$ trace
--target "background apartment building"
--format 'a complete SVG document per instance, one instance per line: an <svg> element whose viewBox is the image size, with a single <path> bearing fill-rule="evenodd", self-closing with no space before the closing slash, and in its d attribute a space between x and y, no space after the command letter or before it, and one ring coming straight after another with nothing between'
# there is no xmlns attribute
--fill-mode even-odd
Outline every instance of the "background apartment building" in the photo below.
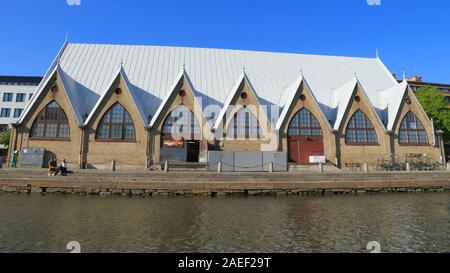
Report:
<svg viewBox="0 0 450 273"><path fill-rule="evenodd" d="M18 120L19 118L31 99L37 87L42 79L42 77L13 76L12 76L0 76L0 132L6 130L10 124ZM0 145L0 161L5 161L7 154L6 146Z"/></svg>
<svg viewBox="0 0 450 273"><path fill-rule="evenodd" d="M9 76L0 76L0 131L4 130L13 122L17 121L33 95L42 78L40 77Z"/></svg>
<svg viewBox="0 0 450 273"><path fill-rule="evenodd" d="M419 88L424 87L435 88L442 92L442 94L446 97L447 105L450 109L450 84L436 83L424 82L422 77L420 76L413 76L409 78L407 78L407 81L413 92L416 92ZM400 83L403 80L399 80Z"/></svg>

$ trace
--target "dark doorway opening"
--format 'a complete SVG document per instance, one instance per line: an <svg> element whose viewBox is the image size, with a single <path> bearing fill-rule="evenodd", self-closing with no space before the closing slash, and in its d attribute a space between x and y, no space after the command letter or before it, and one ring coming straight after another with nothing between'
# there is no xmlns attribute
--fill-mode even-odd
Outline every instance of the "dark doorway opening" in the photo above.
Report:
<svg viewBox="0 0 450 273"><path fill-rule="evenodd" d="M200 145L200 141L188 141L186 142L187 150L187 162L199 162Z"/></svg>

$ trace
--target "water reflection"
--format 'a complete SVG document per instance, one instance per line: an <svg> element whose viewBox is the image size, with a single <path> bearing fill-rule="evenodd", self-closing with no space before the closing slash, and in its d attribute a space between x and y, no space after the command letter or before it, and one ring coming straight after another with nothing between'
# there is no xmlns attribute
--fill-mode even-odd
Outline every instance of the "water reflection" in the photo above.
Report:
<svg viewBox="0 0 450 273"><path fill-rule="evenodd" d="M65 252L65 246L70 241L80 241L83 252L360 252L366 252L365 247L369 241L380 241L383 252L450 252L450 193L435 193L431 194L402 194L388 195L309 197L262 197L204 198L200 197L172 198L127 198L117 197L16 195L0 194L0 252Z"/></svg>

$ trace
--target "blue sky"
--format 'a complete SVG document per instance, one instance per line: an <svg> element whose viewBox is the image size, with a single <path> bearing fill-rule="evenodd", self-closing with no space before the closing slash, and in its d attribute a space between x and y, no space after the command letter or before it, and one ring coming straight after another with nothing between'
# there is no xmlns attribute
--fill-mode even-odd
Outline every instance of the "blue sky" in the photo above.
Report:
<svg viewBox="0 0 450 273"><path fill-rule="evenodd" d="M43 75L63 43L65 35L69 33L69 42L160 45L240 49L314 54L375 57L377 47L382 60L391 71L400 75L404 69L408 75L422 75L424 80L450 83L450 0L381 0L381 6L369 6L366 0L271 0L186 0L182 1L174 0L81 0L81 6L68 6L66 0L1 0L1 5L0 75Z"/></svg>

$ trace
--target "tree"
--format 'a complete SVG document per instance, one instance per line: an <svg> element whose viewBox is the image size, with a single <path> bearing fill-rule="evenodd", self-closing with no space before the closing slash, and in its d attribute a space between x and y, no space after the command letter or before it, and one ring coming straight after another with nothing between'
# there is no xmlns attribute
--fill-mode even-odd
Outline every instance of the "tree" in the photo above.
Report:
<svg viewBox="0 0 450 273"><path fill-rule="evenodd" d="M3 145L7 147L9 146L11 134L11 129L8 128L8 129L0 133L0 145Z"/></svg>
<svg viewBox="0 0 450 273"><path fill-rule="evenodd" d="M417 90L416 95L418 99L428 116L434 120L435 125L436 129L444 130L444 139L446 142L450 142L450 110L447 106L446 100L444 95L440 91L435 88L422 87Z"/></svg>

